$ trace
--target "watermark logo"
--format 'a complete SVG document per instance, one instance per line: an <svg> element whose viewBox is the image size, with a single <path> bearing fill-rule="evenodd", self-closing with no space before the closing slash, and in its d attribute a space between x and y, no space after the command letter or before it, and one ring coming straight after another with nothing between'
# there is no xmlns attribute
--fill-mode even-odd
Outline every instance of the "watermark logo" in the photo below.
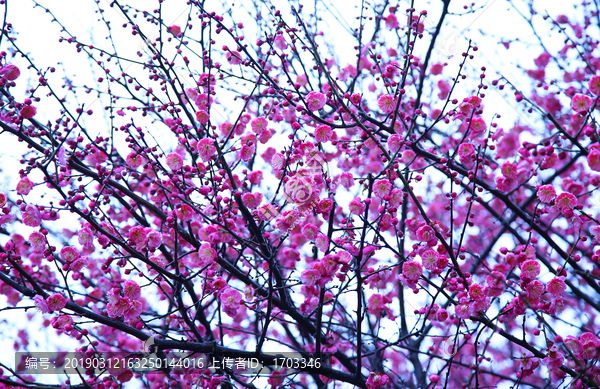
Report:
<svg viewBox="0 0 600 389"><path fill-rule="evenodd" d="M277 220L286 218L290 219L287 224L291 224L288 228L293 228L299 221L299 217L306 216L318 203L320 199L316 189L318 184L317 180L323 180L330 176L326 161L320 153L314 153L308 157L302 168L297 171L296 174L287 181L284 186L284 194L287 201L294 205L294 211L298 214L292 216L285 212L283 216L272 203L262 207L258 211L261 219L267 221Z"/></svg>
<svg viewBox="0 0 600 389"><path fill-rule="evenodd" d="M160 35L159 31L155 31L146 36L145 40L142 37L142 42L139 48L143 58L147 60L152 59L157 51L158 51L157 47L159 43L158 42Z"/></svg>
<svg viewBox="0 0 600 389"><path fill-rule="evenodd" d="M155 335L151 335L146 341L144 341L142 348L138 351L142 354L146 357L147 357L155 353L155 347L156 349L155 342Z"/></svg>
<svg viewBox="0 0 600 389"><path fill-rule="evenodd" d="M3 179L5 180L0 181L0 194L8 195L8 193L10 189L10 183L8 179Z"/></svg>
<svg viewBox="0 0 600 389"><path fill-rule="evenodd" d="M441 46L441 53L449 58L456 56L460 57L462 53L466 52L468 45L464 38L462 38L459 31L455 31L448 33L442 37Z"/></svg>
<svg viewBox="0 0 600 389"><path fill-rule="evenodd" d="M439 354L445 359L449 359L453 357L457 353L458 349L456 343L456 337L454 336L448 336L450 337L445 337L445 338L441 343L440 341L439 350Z"/></svg>
<svg viewBox="0 0 600 389"><path fill-rule="evenodd" d="M594 208L600 209L600 189L595 189L591 194L590 198L590 202Z"/></svg>

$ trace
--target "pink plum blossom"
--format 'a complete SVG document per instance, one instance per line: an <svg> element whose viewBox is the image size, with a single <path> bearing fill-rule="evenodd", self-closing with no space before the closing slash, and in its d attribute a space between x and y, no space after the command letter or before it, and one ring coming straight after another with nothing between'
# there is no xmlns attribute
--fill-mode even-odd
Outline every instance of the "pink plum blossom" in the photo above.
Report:
<svg viewBox="0 0 600 389"><path fill-rule="evenodd" d="M593 101L590 97L583 95L577 95L572 98L571 106L573 110L579 113L583 113L588 111L592 105Z"/></svg>
<svg viewBox="0 0 600 389"><path fill-rule="evenodd" d="M320 143L326 142L330 140L333 134L333 132L330 126L325 125L321 125L316 128L314 135L315 133L315 138L317 142L322 142Z"/></svg>
<svg viewBox="0 0 600 389"><path fill-rule="evenodd" d="M577 199L573 194L569 193L562 193L556 197L556 206L559 210L563 211L568 210L572 210L577 204Z"/></svg>
<svg viewBox="0 0 600 389"><path fill-rule="evenodd" d="M51 311L46 300L40 295L36 295L34 298L35 306L43 313L50 313Z"/></svg>
<svg viewBox="0 0 600 389"><path fill-rule="evenodd" d="M421 255L423 266L426 270L432 271L436 269L438 265L439 261L439 256L437 252L431 249L429 249L424 252Z"/></svg>
<svg viewBox="0 0 600 389"><path fill-rule="evenodd" d="M526 261L520 265L521 273L521 278L524 279L530 280L535 278L536 277L540 274L540 270L541 268L539 263L535 260L530 260Z"/></svg>
<svg viewBox="0 0 600 389"><path fill-rule="evenodd" d="M258 135L262 134L266 129L267 131L268 121L264 118L260 117L255 119L251 122L251 127L254 132Z"/></svg>
<svg viewBox="0 0 600 389"><path fill-rule="evenodd" d="M199 266L203 267L215 262L217 255L216 250L208 243L203 243L198 251L198 253L200 261Z"/></svg>
<svg viewBox="0 0 600 389"><path fill-rule="evenodd" d="M388 376L384 374L376 373L371 373L369 377L365 383L368 389L375 389L380 388L386 386L389 382L390 381Z"/></svg>
<svg viewBox="0 0 600 389"><path fill-rule="evenodd" d="M590 150L588 156L587 154L587 159L590 169L594 171L600 171L600 152L597 148L593 148L595 149Z"/></svg>
<svg viewBox="0 0 600 389"><path fill-rule="evenodd" d="M403 264L402 269L402 274L407 280L415 282L420 278L423 273L421 264L415 261L408 261Z"/></svg>
<svg viewBox="0 0 600 389"><path fill-rule="evenodd" d="M59 311L66 307L66 300L62 295L58 293L55 293L46 298L46 302L49 310L54 312L55 311Z"/></svg>
<svg viewBox="0 0 600 389"><path fill-rule="evenodd" d="M385 114L389 114L393 112L395 108L396 103L394 98L392 96L388 95L381 95L378 99L378 105L381 111L385 113Z"/></svg>
<svg viewBox="0 0 600 389"><path fill-rule="evenodd" d="M40 225L41 225L42 220L42 216L37 206L31 204L27 204L26 211L23 215L23 223L28 226L32 227L36 227Z"/></svg>
<svg viewBox="0 0 600 389"><path fill-rule="evenodd" d="M423 242L427 242L436 239L435 230L431 227L426 225L422 225L416 232L417 236L417 239Z"/></svg>
<svg viewBox="0 0 600 389"><path fill-rule="evenodd" d="M381 198L382 198L387 195L389 195L392 188L392 184L389 180L383 179L379 180L378 180L373 183L373 193L377 196Z"/></svg>
<svg viewBox="0 0 600 389"><path fill-rule="evenodd" d="M556 192L553 186L549 185L541 185L543 186L538 186L537 191L538 189L537 196L540 200L541 201L547 204L548 204L553 200L554 200L556 196Z"/></svg>
<svg viewBox="0 0 600 389"><path fill-rule="evenodd" d="M592 93L597 96L599 96L600 94L600 76L595 76L591 78L589 82L589 88L591 92Z"/></svg>
<svg viewBox="0 0 600 389"><path fill-rule="evenodd" d="M301 275L302 282L307 286L313 286L320 280L321 276L321 274L317 269L313 268L309 268L309 269L304 270Z"/></svg>
<svg viewBox="0 0 600 389"><path fill-rule="evenodd" d="M566 289L566 285L562 277L555 277L547 283L546 290L550 293L554 295L559 295L563 293Z"/></svg>
<svg viewBox="0 0 600 389"><path fill-rule="evenodd" d="M123 293L125 297L130 299L135 300L139 299L141 295L141 289L140 287L135 281L131 280L127 280L124 282L123 289Z"/></svg>
<svg viewBox="0 0 600 389"><path fill-rule="evenodd" d="M196 119L198 122L204 125L207 125L210 119L210 115L204 110L200 110L195 113Z"/></svg>
<svg viewBox="0 0 600 389"><path fill-rule="evenodd" d="M177 171L181 169L183 165L183 158L178 153L174 152L167 155L166 160L167 166L173 171Z"/></svg>
<svg viewBox="0 0 600 389"><path fill-rule="evenodd" d="M60 256L65 262L70 263L77 259L81 255L77 249L71 246L67 246L62 249L61 248Z"/></svg>
<svg viewBox="0 0 600 389"><path fill-rule="evenodd" d="M242 294L236 290L230 287L226 287L226 289L220 294L219 299L221 301L223 310L229 316L234 318L238 315L240 307L242 306Z"/></svg>
<svg viewBox="0 0 600 389"><path fill-rule="evenodd" d="M482 118L475 118L471 120L470 125L470 138L473 139L479 137L484 134L487 128L487 126L485 122Z"/></svg>
<svg viewBox="0 0 600 389"><path fill-rule="evenodd" d="M17 194L22 195L26 195L30 192L34 185L27 177L25 177L20 180L17 184Z"/></svg>
<svg viewBox="0 0 600 389"><path fill-rule="evenodd" d="M217 151L213 140L208 138L203 138L205 139L200 140L197 145L198 152L200 156L203 161L208 161L212 158L211 157L215 155Z"/></svg>
<svg viewBox="0 0 600 389"><path fill-rule="evenodd" d="M319 92L311 91L306 97L307 107L309 111L315 111L319 110L325 106L327 100L324 94L323 94Z"/></svg>
<svg viewBox="0 0 600 389"><path fill-rule="evenodd" d="M0 75L8 80L13 81L17 79L20 75L20 71L18 67L16 65L10 64L5 64L0 70Z"/></svg>
<svg viewBox="0 0 600 389"><path fill-rule="evenodd" d="M24 107L23 107L20 112L22 117L26 119L30 119L34 117L36 115L37 111L37 110L34 106L28 105Z"/></svg>

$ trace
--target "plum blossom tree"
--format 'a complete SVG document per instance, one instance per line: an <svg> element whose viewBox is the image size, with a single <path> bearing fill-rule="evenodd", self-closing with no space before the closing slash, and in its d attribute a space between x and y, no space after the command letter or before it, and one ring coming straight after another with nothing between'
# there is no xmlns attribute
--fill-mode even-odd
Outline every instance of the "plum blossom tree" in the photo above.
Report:
<svg viewBox="0 0 600 389"><path fill-rule="evenodd" d="M520 40L494 36L500 48L483 55L507 57L517 75L474 64L482 51L472 39L450 46L444 38L449 24L486 10L484 4L445 0L426 2L362 1L347 19L328 1L307 4L245 1L229 4L196 0L86 1L94 21L84 36L77 36L54 2L32 1L30 12L47 16L49 36L61 46L50 65L20 39L41 30L22 26L10 0L0 0L5 13L0 42L0 103L1 172L11 184L0 187L0 325L17 351L73 351L89 362L112 353L135 354L151 341L156 357L257 359L264 368L259 374L246 374L224 364L196 366L170 365L142 372L129 367L85 368L58 376L58 383L3 362L0 371L0 388L216 388L299 387L420 388L599 388L600 270L600 137L597 123L600 91L599 2L578 1L567 15L547 13L531 1L514 6L530 36L526 53ZM297 362L276 369L277 356L290 360L293 352ZM43 332L59 340L43 342L35 337ZM172 10L183 11L177 24L171 21ZM496 104L501 98L511 102L513 109Z"/></svg>

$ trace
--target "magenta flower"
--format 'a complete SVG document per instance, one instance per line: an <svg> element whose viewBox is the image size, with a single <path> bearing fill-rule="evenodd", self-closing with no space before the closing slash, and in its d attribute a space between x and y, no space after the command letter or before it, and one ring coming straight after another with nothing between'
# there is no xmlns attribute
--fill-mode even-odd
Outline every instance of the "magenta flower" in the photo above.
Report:
<svg viewBox="0 0 600 389"><path fill-rule="evenodd" d="M303 283L307 286L313 286L321 279L321 275L320 271L314 268L310 268L302 272L301 277Z"/></svg>
<svg viewBox="0 0 600 389"><path fill-rule="evenodd" d="M485 298L484 289L481 285L477 284L472 284L469 288L469 294L473 300L478 301L484 300Z"/></svg>
<svg viewBox="0 0 600 389"><path fill-rule="evenodd" d="M208 243L203 243L199 249L198 254L200 261L199 266L203 267L211 264L214 263L217 257L217 254L215 249L211 247L212 246Z"/></svg>
<svg viewBox="0 0 600 389"><path fill-rule="evenodd" d="M20 71L18 67L12 64L7 64L1 68L0 71L0 75L10 81L13 81L17 79L20 75Z"/></svg>
<svg viewBox="0 0 600 389"><path fill-rule="evenodd" d="M427 250L421 254L422 263L424 268L430 271L432 271L436 269L439 263L439 257L438 253L434 250L433 249L429 249Z"/></svg>
<svg viewBox="0 0 600 389"><path fill-rule="evenodd" d="M546 290L550 293L556 296L562 294L566 289L566 285L562 277L555 277L547 283Z"/></svg>
<svg viewBox="0 0 600 389"><path fill-rule="evenodd" d="M46 299L47 306L50 311L59 311L66 307L66 300L62 295L58 293L54 293Z"/></svg>
<svg viewBox="0 0 600 389"><path fill-rule="evenodd" d="M177 171L181 169L183 165L183 160L182 156L175 152L171 153L166 156L166 162L168 167L173 171Z"/></svg>
<svg viewBox="0 0 600 389"><path fill-rule="evenodd" d="M573 194L569 193L561 193L556 199L556 206L560 211L571 210L577 205L577 199Z"/></svg>
<svg viewBox="0 0 600 389"><path fill-rule="evenodd" d="M184 222L186 222L191 221L195 213L192 207L186 204L181 204L176 207L176 214L178 219Z"/></svg>
<svg viewBox="0 0 600 389"><path fill-rule="evenodd" d="M148 232L147 237L147 248L151 251L153 251L157 249L162 243L162 235L160 232L151 230L153 231Z"/></svg>
<svg viewBox="0 0 600 389"><path fill-rule="evenodd" d="M204 125L207 125L210 119L210 115L204 110L200 110L195 113L196 119L198 122Z"/></svg>
<svg viewBox="0 0 600 389"><path fill-rule="evenodd" d="M139 301L130 301L130 303L127 308L126 307L123 311L123 315L125 320L132 320L136 318L142 313L143 309L143 304Z"/></svg>
<svg viewBox="0 0 600 389"><path fill-rule="evenodd" d="M369 377L366 382L366 385L368 389L375 389L386 386L389 382L389 378L387 375L378 373L371 373Z"/></svg>
<svg viewBox="0 0 600 389"><path fill-rule="evenodd" d="M389 180L385 179L380 179L382 180L378 180L373 183L373 192L377 197L382 198L390 194L390 192L392 188L392 184Z"/></svg>
<svg viewBox="0 0 600 389"><path fill-rule="evenodd" d="M314 135L317 142L321 142L322 143L326 142L330 140L333 134L333 132L330 126L325 125L321 125L316 128Z"/></svg>
<svg viewBox="0 0 600 389"><path fill-rule="evenodd" d="M464 320L469 318L470 317L472 312L472 308L470 304L460 304L456 306L455 307L455 313L457 317Z"/></svg>
<svg viewBox="0 0 600 389"><path fill-rule="evenodd" d="M312 111L316 111L319 110L324 107L326 103L326 99L325 95L319 92L318 92L313 91L308 94L306 98L307 106L308 110Z"/></svg>
<svg viewBox="0 0 600 389"><path fill-rule="evenodd" d="M502 165L501 170L501 171L505 178L514 179L517 177L517 167L514 163L506 162Z"/></svg>
<svg viewBox="0 0 600 389"><path fill-rule="evenodd" d="M230 287L226 287L226 289L220 294L219 299L221 301L223 310L226 314L233 318L234 318L238 315L242 300L242 294L236 290Z"/></svg>
<svg viewBox="0 0 600 389"><path fill-rule="evenodd" d="M264 118L260 117L255 119L251 122L251 127L254 132L258 135L262 134L266 129L267 131L268 121Z"/></svg>
<svg viewBox="0 0 600 389"><path fill-rule="evenodd" d="M318 235L315 239L315 246L322 252L326 252L329 247L329 241L326 235L322 234L318 234Z"/></svg>
<svg viewBox="0 0 600 389"><path fill-rule="evenodd" d="M123 288L123 292L124 296L130 299L135 300L139 299L141 295L141 289L140 287L135 281L131 280L126 280L124 283Z"/></svg>
<svg viewBox="0 0 600 389"><path fill-rule="evenodd" d="M130 299L123 297L116 297L115 301L109 303L107 307L107 311L110 317L115 318L122 316L125 312L131 308L132 303Z"/></svg>
<svg viewBox="0 0 600 389"><path fill-rule="evenodd" d="M379 294L373 294L368 301L368 312L376 316L381 316L381 312L383 311L387 314L391 316L391 310L385 305L392 301L388 296L386 296Z"/></svg>
<svg viewBox="0 0 600 389"><path fill-rule="evenodd" d="M36 227L40 225L41 225L42 220L42 216L39 210L35 205L30 204L26 206L26 211L23 215L23 223L28 226L32 227Z"/></svg>
<svg viewBox="0 0 600 389"><path fill-rule="evenodd" d="M553 186L549 185L545 185L541 186L538 186L537 191L538 189L537 196L540 200L541 201L547 204L548 204L553 200L556 198L556 192Z"/></svg>
<svg viewBox="0 0 600 389"><path fill-rule="evenodd" d="M177 37L181 37L182 36L181 27L180 27L176 25L173 25L168 28L168 29L171 33Z"/></svg>
<svg viewBox="0 0 600 389"><path fill-rule="evenodd" d="M34 106L28 105L24 107L23 107L20 112L22 117L25 119L30 119L34 117L37 111L37 110Z"/></svg>
<svg viewBox="0 0 600 389"><path fill-rule="evenodd" d="M436 239L435 231L432 227L425 225L424 225L417 229L416 233L417 235L417 239L422 242L427 242Z"/></svg>
<svg viewBox="0 0 600 389"><path fill-rule="evenodd" d="M78 241L84 248L89 249L93 247L94 235L91 229L86 227L84 227L78 231Z"/></svg>
<svg viewBox="0 0 600 389"><path fill-rule="evenodd" d="M365 209L365 205L362 202L360 198L354 198L354 199L350 201L349 206L350 211L354 214L356 215L360 215L364 214Z"/></svg>
<svg viewBox="0 0 600 389"><path fill-rule="evenodd" d="M43 313L50 313L51 311L45 299L40 295L36 295L34 298L34 302L36 307Z"/></svg>
<svg viewBox="0 0 600 389"><path fill-rule="evenodd" d="M473 139L479 137L484 134L487 128L487 126L485 122L482 118L475 118L471 120L470 127L470 138Z"/></svg>
<svg viewBox="0 0 600 389"><path fill-rule="evenodd" d="M203 161L208 161L212 158L211 157L215 155L217 151L213 140L208 138L203 138L205 139L200 140L197 145L198 152L200 156Z"/></svg>
<svg viewBox="0 0 600 389"><path fill-rule="evenodd" d="M469 143L462 143L458 148L458 153L461 158L466 158L471 156L475 154L475 149L473 145Z"/></svg>
<svg viewBox="0 0 600 389"><path fill-rule="evenodd" d="M592 93L597 96L599 96L600 94L600 76L593 76L589 82L589 88L591 92Z"/></svg>
<svg viewBox="0 0 600 389"><path fill-rule="evenodd" d="M315 240L319 232L319 230L315 225L311 224L307 224L303 227L302 232L303 234L308 240L313 241Z"/></svg>
<svg viewBox="0 0 600 389"><path fill-rule="evenodd" d="M589 155L588 153L587 159L590 169L594 171L600 171L600 152L597 148L593 148L595 149L590 150Z"/></svg>
<svg viewBox="0 0 600 389"><path fill-rule="evenodd" d="M25 178L21 179L17 184L17 194L22 195L26 195L30 192L34 185L26 176Z"/></svg>
<svg viewBox="0 0 600 389"><path fill-rule="evenodd" d="M146 163L146 160L140 155L134 152L130 152L126 158L126 163L131 167L135 169L136 168Z"/></svg>
<svg viewBox="0 0 600 389"><path fill-rule="evenodd" d="M389 114L393 112L395 108L396 103L395 99L392 96L388 95L381 95L378 99L378 105L381 111L385 113L385 114Z"/></svg>
<svg viewBox="0 0 600 389"><path fill-rule="evenodd" d="M134 226L136 227L132 227L129 231L128 237L132 244L140 248L144 246L146 242L147 236L146 232L144 228L145 227L138 226Z"/></svg>
<svg viewBox="0 0 600 389"><path fill-rule="evenodd" d="M81 255L77 249L71 246L67 246L62 249L60 253L61 259L62 259L68 263L72 262L76 259Z"/></svg>
<svg viewBox="0 0 600 389"><path fill-rule="evenodd" d="M588 111L592 105L593 104L593 100L589 97L584 95L575 95L572 100L571 104L571 108L575 111L579 113L583 113Z"/></svg>
<svg viewBox="0 0 600 389"><path fill-rule="evenodd" d="M45 248L46 242L44 235L38 232L33 232L29 237L29 242L31 245L34 252L43 252Z"/></svg>
<svg viewBox="0 0 600 389"><path fill-rule="evenodd" d="M403 264L402 271L402 275L408 280L414 282L418 281L422 274L423 274L423 270L421 264L415 261L408 261Z"/></svg>
<svg viewBox="0 0 600 389"><path fill-rule="evenodd" d="M539 263L535 260L529 260L524 262L520 265L521 273L521 279L527 280L531 280L538 276L540 273L541 268Z"/></svg>
<svg viewBox="0 0 600 389"><path fill-rule="evenodd" d="M541 297L545 290L545 286L542 282L538 280L531 281L526 287L527 298L530 302L534 302L539 301L540 297Z"/></svg>

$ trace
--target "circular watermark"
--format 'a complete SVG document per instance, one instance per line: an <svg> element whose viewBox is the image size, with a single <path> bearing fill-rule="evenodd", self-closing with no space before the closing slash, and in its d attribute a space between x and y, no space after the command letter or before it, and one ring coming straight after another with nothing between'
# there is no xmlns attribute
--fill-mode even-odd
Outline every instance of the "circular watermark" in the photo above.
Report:
<svg viewBox="0 0 600 389"><path fill-rule="evenodd" d="M438 353L445 359L449 359L453 357L457 353L458 349L456 343L456 336L448 336L439 344L439 348Z"/></svg>
<svg viewBox="0 0 600 389"><path fill-rule="evenodd" d="M440 51L443 55L449 58L456 56L461 57L462 53L466 52L468 47L468 43L462 36L461 31L452 31L442 36L441 42Z"/></svg>
<svg viewBox="0 0 600 389"><path fill-rule="evenodd" d="M156 47L158 40L160 37L160 33L158 30L152 32L148 35L145 35L145 39L143 38L140 46L139 47L139 52L141 52L144 59L148 60L154 57L155 53L159 50Z"/></svg>
<svg viewBox="0 0 600 389"><path fill-rule="evenodd" d="M143 342L143 347L139 350L141 354L142 354L147 357L155 353L155 335L151 335L147 340Z"/></svg>
<svg viewBox="0 0 600 389"><path fill-rule="evenodd" d="M283 187L284 196L289 203L293 205L299 217L304 217L320 202L319 191L315 190L321 182L331 177L325 158L319 153L313 153L307 157L302 167L297 171L295 175L288 180ZM258 210L260 219L266 221L271 221L275 219L282 219L282 215L273 204L267 204ZM298 217L298 219L295 224L300 221ZM327 187L329 193L329 187Z"/></svg>
<svg viewBox="0 0 600 389"><path fill-rule="evenodd" d="M324 180L330 176L326 161L320 153L313 153L307 157L303 166L284 186L284 192L288 200L292 202L298 207L306 206L315 201L318 201L318 193L314 193L314 189L317 184L317 180Z"/></svg>
<svg viewBox="0 0 600 389"><path fill-rule="evenodd" d="M287 182L284 186L284 191L288 200L296 204L296 206L301 206L307 203L312 199L313 191L312 186L313 188L314 183L312 182L310 177L299 175L300 176L295 176Z"/></svg>
<svg viewBox="0 0 600 389"><path fill-rule="evenodd" d="M595 189L591 194L590 198L590 202L593 208L600 209L600 189Z"/></svg>
<svg viewBox="0 0 600 389"><path fill-rule="evenodd" d="M9 184L10 186L10 183L8 179L3 179L5 180L0 181L0 194L8 195L8 193L10 189Z"/></svg>

